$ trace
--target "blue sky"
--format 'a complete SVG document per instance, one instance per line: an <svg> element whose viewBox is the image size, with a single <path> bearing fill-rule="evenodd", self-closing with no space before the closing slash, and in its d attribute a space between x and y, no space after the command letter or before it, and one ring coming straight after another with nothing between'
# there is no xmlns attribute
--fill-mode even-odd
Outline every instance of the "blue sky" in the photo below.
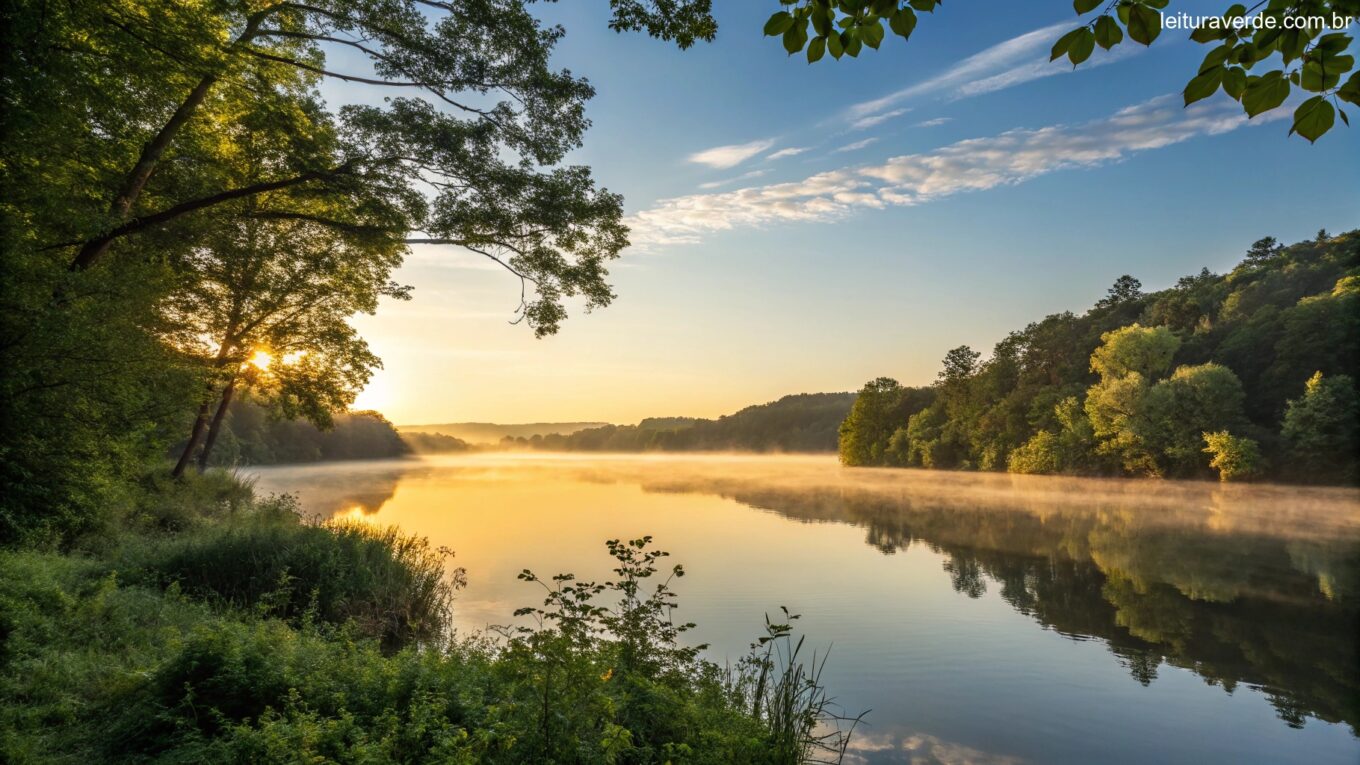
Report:
<svg viewBox="0 0 1360 765"><path fill-rule="evenodd" d="M1181 32L1166 32L1149 50L1129 43L1078 68L1046 62L1051 41L1075 23L1069 3L951 3L921 20L910 43L887 39L880 51L810 66L759 33L776 2L718 2L719 39L684 52L639 34L619 35L607 30L608 3L576 1L539 6L542 16L567 28L555 61L592 81L599 93L586 110L594 125L571 162L591 165L600 183L624 195L635 244L612 269L617 303L588 316L575 311L558 337L536 341L525 327L506 324L518 302L518 285L467 254L440 248L417 249L398 277L417 288L412 303L389 305L357 323L386 364L359 402L404 423L448 421L634 420L651 415L713 416L793 392L854 389L873 376L890 375L912 385L930 382L946 349L966 343L985 352L1008 332L1056 310L1084 310L1123 272L1156 289L1204 266L1224 271L1261 235L1292 241L1360 225L1360 135L1339 125L1315 146L1287 134L1288 119L1246 121L1223 94L1186 110L1176 95L1206 51ZM1174 6L1189 13L1221 11L1215 4L1187 2ZM327 84L330 101L355 95Z"/></svg>

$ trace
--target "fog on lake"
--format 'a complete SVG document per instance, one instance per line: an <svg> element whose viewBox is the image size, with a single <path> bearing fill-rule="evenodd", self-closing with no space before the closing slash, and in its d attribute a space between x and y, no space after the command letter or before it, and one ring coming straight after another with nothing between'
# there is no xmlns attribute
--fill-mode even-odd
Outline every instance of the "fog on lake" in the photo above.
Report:
<svg viewBox="0 0 1360 765"><path fill-rule="evenodd" d="M717 660L737 658L760 632L764 614L788 606L811 645L831 652L824 680L848 712L870 711L851 748L858 761L932 763L1355 762L1360 756L1360 659L1360 494L1353 490L842 468L830 457L485 454L252 469L260 492L296 493L307 513L401 527L452 549L469 582L457 600L455 622L467 633L510 622L513 609L541 601L539 593L515 577L523 569L601 579L610 573L605 540L649 535L689 572L679 583L681 618L699 624L690 635Z"/></svg>

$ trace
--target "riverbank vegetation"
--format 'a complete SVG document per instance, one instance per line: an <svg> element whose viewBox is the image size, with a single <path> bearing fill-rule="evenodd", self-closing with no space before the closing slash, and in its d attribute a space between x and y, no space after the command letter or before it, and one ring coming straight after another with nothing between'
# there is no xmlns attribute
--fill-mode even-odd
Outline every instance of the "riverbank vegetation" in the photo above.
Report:
<svg viewBox="0 0 1360 765"><path fill-rule="evenodd" d="M678 604L671 583L682 567L661 568L665 555L645 539L609 542L616 578L595 584L562 574L545 580L525 571L527 607L502 635L456 635L448 622L461 573L450 567L450 554L397 531L360 524L304 520L290 497L259 498L225 473L211 472L176 484L173 515L151 506L115 538L101 538L73 553L0 551L0 758L8 762L296 762L301 759L352 762L795 763L812 756L839 756L846 745L813 664L804 661L786 618L769 624L747 656L730 668L719 667L679 640L689 626L671 619Z"/></svg>
<svg viewBox="0 0 1360 765"><path fill-rule="evenodd" d="M866 384L840 430L839 453L844 464L1009 471L1027 473L1185 477L1218 476L1224 480L1263 478L1343 484L1360 479L1360 391L1356 372L1360 357L1360 230L1333 236L1321 231L1314 240L1283 246L1268 237L1255 243L1236 267L1222 276L1204 269L1159 292L1145 293L1133 277L1121 277L1102 300L1083 314L1055 313L1005 337L987 359L966 345L949 351L935 385L913 390L885 377Z"/></svg>

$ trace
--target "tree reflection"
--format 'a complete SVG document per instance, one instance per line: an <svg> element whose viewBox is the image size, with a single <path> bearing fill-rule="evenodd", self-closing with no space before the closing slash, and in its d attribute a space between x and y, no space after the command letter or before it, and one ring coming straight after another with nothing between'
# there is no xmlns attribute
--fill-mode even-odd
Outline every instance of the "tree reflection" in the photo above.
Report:
<svg viewBox="0 0 1360 765"><path fill-rule="evenodd" d="M1336 513L1353 514L1356 508L1343 494L1339 508L1305 508L1311 516L1293 517L1306 500L1277 505L1277 515L1294 521L1275 525L1252 494L1186 487L1183 506L1175 507L1174 484L1157 484L1157 506L1142 507L1132 494L1099 495L1078 506L1066 495L999 491L977 492L961 497L891 486L743 480L724 475L639 477L644 488L655 491L716 493L754 507L810 522L845 522L865 527L865 542L888 555L920 543L943 555L954 590L970 598L981 598L993 584L1006 604L1070 639L1100 638L1135 681L1147 685L1155 681L1162 663L1188 670L1231 694L1241 683L1261 690L1287 725L1301 726L1308 717L1347 724L1360 732L1360 663L1357 659L1360 607L1357 602L1360 541L1345 523L1309 525L1309 518L1335 521Z"/></svg>

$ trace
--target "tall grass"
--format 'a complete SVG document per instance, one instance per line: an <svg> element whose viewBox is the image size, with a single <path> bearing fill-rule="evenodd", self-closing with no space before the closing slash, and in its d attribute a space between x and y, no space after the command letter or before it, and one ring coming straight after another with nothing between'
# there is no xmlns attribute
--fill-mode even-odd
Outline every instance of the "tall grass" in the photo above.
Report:
<svg viewBox="0 0 1360 765"><path fill-rule="evenodd" d="M453 594L462 583L461 570L447 570L448 549L433 549L425 538L401 533L398 529L343 522L320 522L301 518L287 500L274 500L253 513L152 546L139 563L144 575L163 587L173 585L186 595L299 623L311 620L333 625L352 624L361 634L378 639L389 652L414 643L432 643L447 634Z"/></svg>
<svg viewBox="0 0 1360 765"><path fill-rule="evenodd" d="M808 661L803 658L805 636L793 637L792 623L801 617L781 607L783 621L776 622L765 616L765 635L752 645L750 653L729 673L731 692L744 701L752 716L760 721L768 731L773 761L783 763L838 763L843 760L854 731L868 711L847 717L827 691L821 677L830 652L813 653Z"/></svg>

